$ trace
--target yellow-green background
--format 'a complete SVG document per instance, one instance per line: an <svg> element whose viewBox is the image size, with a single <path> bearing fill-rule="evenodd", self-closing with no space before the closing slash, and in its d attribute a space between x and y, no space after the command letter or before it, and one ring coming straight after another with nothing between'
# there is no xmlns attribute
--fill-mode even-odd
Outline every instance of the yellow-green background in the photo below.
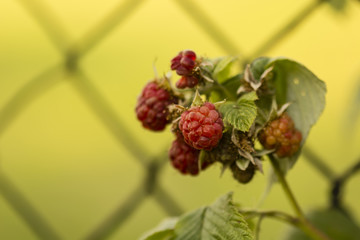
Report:
<svg viewBox="0 0 360 240"><path fill-rule="evenodd" d="M5 130L0 137L0 168L22 192L64 239L81 239L95 228L141 184L145 172L142 167L113 136L89 107L71 82L75 79L64 78L58 83L38 94ZM170 59L183 49L193 49L200 55L211 57L223 56L229 54L211 38L175 0L144 0L127 18L106 35L79 63L81 67L137 140L140 148L144 148L152 156L162 153L173 139L169 131L154 133L143 129L133 113L136 99L145 83L153 77L153 62L161 74L168 71ZM360 122L349 126L349 111L360 107L352 102L360 82L360 2L348 0L348 5L343 12L335 12L328 4L324 4L302 22L298 28L264 55L271 56L287 56L304 64L326 83L328 88L326 109L310 134L307 144L337 173L341 173L360 156ZM0 5L0 109L4 109L10 99L27 83L48 68L63 60L62 54L57 50L39 25L18 0L1 0ZM313 0L290 1L278 0L234 1L194 0L239 50L235 55L248 56ZM256 207L266 184L266 177L258 173L249 185L241 185L234 181L228 171L220 178L220 166L214 166L197 177L182 176L168 164L160 172L160 183L186 211L211 202L220 195L234 190L236 201L247 207ZM58 19L66 30L71 41L79 39L125 0L96 1L92 0L38 0L33 2L48 6L43 11ZM328 182L301 157L287 177L301 205L306 210L327 204ZM110 239L137 239L142 233L156 225L167 215L153 198L148 197L113 235ZM38 239L0 195L0 239L9 240ZM350 181L346 188L345 202L351 207L357 221L360 221L359 189L360 177L356 176ZM278 209L293 213L279 186L275 186L261 207L265 209ZM284 232L284 224L271 220L264 220L261 239L278 239ZM30 0L22 0L33 5Z"/></svg>

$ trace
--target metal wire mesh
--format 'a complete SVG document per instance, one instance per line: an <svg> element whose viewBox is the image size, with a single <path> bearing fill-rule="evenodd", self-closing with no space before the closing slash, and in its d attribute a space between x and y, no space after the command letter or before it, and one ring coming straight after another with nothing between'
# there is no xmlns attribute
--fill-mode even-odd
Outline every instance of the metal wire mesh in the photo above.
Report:
<svg viewBox="0 0 360 240"><path fill-rule="evenodd" d="M17 0L37 22L47 36L49 41L55 46L64 59L59 63L43 71L40 75L28 81L26 85L22 87L0 111L0 136L16 118L17 118L24 108L34 100L39 94L49 90L67 76L72 78L72 86L85 101L114 137L140 164L144 169L146 173L141 183L111 215L101 221L99 225L90 232L84 239L105 239L121 226L132 213L143 203L144 199L151 197L170 215L178 215L183 212L179 205L161 185L158 179L158 174L167 156L162 155L149 158L150 154L138 145L137 140L118 115L110 106L100 91L96 88L84 69L79 66L80 61L116 27L126 23L127 19L135 13L144 0L127 0L116 7L104 18L76 42L71 42L65 29L48 7L39 1ZM271 36L249 56L244 56L238 47L207 14L196 2L188 0L174 0L184 13L188 15L198 27L204 30L213 41L228 54L236 54L242 56L241 60L245 64L248 60L265 53L271 49L290 33L315 11L320 8L325 1L317 0L311 1L309 5L303 7L295 17ZM61 239L61 234L57 233L43 218L41 214L32 206L24 195L4 173L0 173L0 192L4 198L40 239Z"/></svg>

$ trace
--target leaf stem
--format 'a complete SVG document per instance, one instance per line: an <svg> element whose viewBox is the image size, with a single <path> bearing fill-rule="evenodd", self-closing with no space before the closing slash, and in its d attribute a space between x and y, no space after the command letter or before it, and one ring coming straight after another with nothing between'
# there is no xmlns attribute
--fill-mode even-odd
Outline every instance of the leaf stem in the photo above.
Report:
<svg viewBox="0 0 360 240"><path fill-rule="evenodd" d="M289 186L279 165L279 164L275 158L272 154L269 154L268 156L277 176L280 183L284 191L294 210L299 219L299 223L298 227L305 233L309 236L316 240L330 240L330 238L328 237L322 232L310 223L306 218Z"/></svg>

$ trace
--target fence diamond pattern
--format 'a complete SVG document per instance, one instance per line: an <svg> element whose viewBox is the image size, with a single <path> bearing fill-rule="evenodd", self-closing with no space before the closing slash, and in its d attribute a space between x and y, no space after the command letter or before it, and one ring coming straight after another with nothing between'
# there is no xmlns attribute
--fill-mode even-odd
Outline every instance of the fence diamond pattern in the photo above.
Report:
<svg viewBox="0 0 360 240"><path fill-rule="evenodd" d="M41 1L29 0L17 0L37 22L50 41L64 58L59 63L43 71L39 76L28 81L26 85L22 87L0 111L0 137L11 123L21 114L22 110L36 98L38 94L47 91L68 76L73 77L72 86L85 101L119 143L125 147L128 151L140 164L144 169L146 173L141 183L113 213L105 219L101 220L97 228L93 229L84 239L105 239L121 226L126 220L143 202L146 197L153 197L169 215L180 215L182 211L178 204L157 180L159 171L165 161L160 160L168 157L161 155L149 159L150 155L143 149L139 149L136 144L137 140L118 115L107 102L101 92L96 88L84 69L79 66L79 62L86 55L120 24L126 24L128 18L134 14L145 0L126 0L113 9L79 40L71 43L68 33L54 13ZM195 1L185 0L173 0L183 12L187 16L227 53L241 55L243 64L254 57L266 53L297 27L305 19L322 6L327 1L315 0L301 9L297 15L271 36L250 56L243 56L237 45L223 33L221 29ZM30 229L41 239L61 239L61 233L57 233L44 219L41 215L7 176L0 173L0 192L2 196L8 203L27 224Z"/></svg>

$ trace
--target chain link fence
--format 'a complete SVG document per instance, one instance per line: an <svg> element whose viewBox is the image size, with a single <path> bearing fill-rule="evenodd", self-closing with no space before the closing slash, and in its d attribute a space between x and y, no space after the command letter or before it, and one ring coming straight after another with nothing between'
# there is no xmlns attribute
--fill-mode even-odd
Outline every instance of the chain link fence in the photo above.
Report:
<svg viewBox="0 0 360 240"><path fill-rule="evenodd" d="M146 198L153 198L168 215L180 215L183 211L179 204L163 186L159 180L159 172L167 159L167 154L152 157L145 149L139 148L136 137L126 125L116 111L114 111L101 92L95 86L84 68L79 64L86 55L116 28L127 23L128 19L136 13L145 0L127 0L122 2L77 41L71 42L69 34L55 14L46 6L45 2L32 0L17 0L32 18L33 17L51 42L62 56L62 60L48 69L44 69L42 73L33 79L31 79L21 88L17 92L0 111L0 137L29 104L36 99L38 95L50 90L65 78L71 77L71 84L81 98L85 101L114 137L142 167L145 173L139 186L128 196L126 201L121 204L106 219L99 219L99 225L86 235L82 239L105 239L122 226L138 207L142 205ZM237 44L225 34L217 24L196 1L184 0L173 0L180 9L200 28L226 53L230 55L240 55L241 60L244 65L255 57L266 53L282 41L315 12L329 2L318 0L310 1L294 16L292 20L280 27L278 31L273 34L251 54L247 56L243 55ZM0 172L0 192L2 197L23 220L32 231L41 239L53 240L62 239L62 234L58 232L49 224L35 207L28 201L26 196L5 173ZM345 4L345 1L328 1L332 4L340 4Z"/></svg>

